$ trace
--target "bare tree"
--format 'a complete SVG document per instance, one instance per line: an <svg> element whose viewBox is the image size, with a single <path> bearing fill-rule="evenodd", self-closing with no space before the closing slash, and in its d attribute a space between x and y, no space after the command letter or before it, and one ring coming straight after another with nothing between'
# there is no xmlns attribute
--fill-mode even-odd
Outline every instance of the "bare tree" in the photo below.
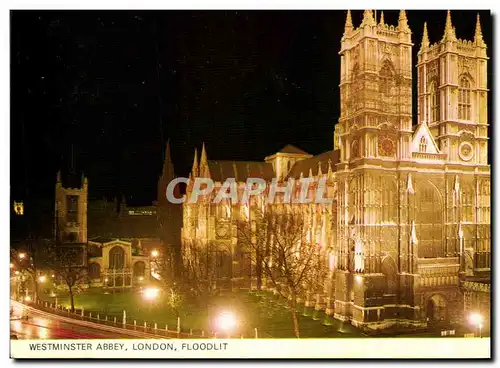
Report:
<svg viewBox="0 0 500 368"><path fill-rule="evenodd" d="M74 302L74 295L80 292L89 283L88 270L85 257L86 257L84 247L67 245L50 246L50 255L48 261L49 266L52 270L56 279L61 283L56 287L60 290L64 290L68 292L70 298L71 310L73 313L75 309Z"/></svg>
<svg viewBox="0 0 500 368"><path fill-rule="evenodd" d="M264 211L253 210L253 220L249 222L244 220L240 221L238 228L238 240L253 249L253 261L261 265L263 273L272 284L280 296L288 301L288 305L291 311L295 336L300 338L300 331L297 313L297 297L303 293L306 281L311 275L314 264L319 252L318 246L314 245L309 241L307 224L298 208L291 204L282 204L269 207Z"/></svg>

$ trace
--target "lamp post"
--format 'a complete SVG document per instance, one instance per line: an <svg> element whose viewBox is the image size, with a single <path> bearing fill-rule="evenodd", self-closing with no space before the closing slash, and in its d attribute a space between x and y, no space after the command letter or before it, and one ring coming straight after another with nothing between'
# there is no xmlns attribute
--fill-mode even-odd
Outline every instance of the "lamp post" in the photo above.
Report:
<svg viewBox="0 0 500 368"><path fill-rule="evenodd" d="M483 319L484 319L482 315L478 313L471 313L469 317L469 321L472 325L478 329L480 339L482 337Z"/></svg>

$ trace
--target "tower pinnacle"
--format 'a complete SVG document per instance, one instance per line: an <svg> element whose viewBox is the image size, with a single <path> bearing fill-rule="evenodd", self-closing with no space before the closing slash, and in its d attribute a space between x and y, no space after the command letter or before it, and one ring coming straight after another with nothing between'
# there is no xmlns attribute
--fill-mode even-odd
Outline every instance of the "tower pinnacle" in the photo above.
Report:
<svg viewBox="0 0 500 368"><path fill-rule="evenodd" d="M420 54L422 52L429 47L430 44L428 36L427 26L427 22L425 22L424 25L422 41L420 51L419 49Z"/></svg>
<svg viewBox="0 0 500 368"><path fill-rule="evenodd" d="M477 46L484 47L485 47L485 44L483 38L480 21L480 16L481 15L477 14L477 19L475 31L474 42Z"/></svg>
<svg viewBox="0 0 500 368"><path fill-rule="evenodd" d="M451 14L450 10L448 10L446 20L445 29L443 37L443 41L456 41L456 37L455 30L452 24L451 18Z"/></svg>
<svg viewBox="0 0 500 368"><path fill-rule="evenodd" d="M381 11L380 24L383 25L385 24L384 17L384 13L385 12Z"/></svg>
<svg viewBox="0 0 500 368"><path fill-rule="evenodd" d="M409 32L410 30L408 25L408 21L405 10L400 10L398 21L398 27L399 31Z"/></svg>
<svg viewBox="0 0 500 368"><path fill-rule="evenodd" d="M193 177L197 177L199 175L198 166L198 157L197 150L195 147L194 154L194 159L192 168L191 173Z"/></svg>
<svg viewBox="0 0 500 368"><path fill-rule="evenodd" d="M362 25L370 25L372 26L376 24L373 14L373 11L371 10L365 10L364 13L363 18Z"/></svg>
<svg viewBox="0 0 500 368"><path fill-rule="evenodd" d="M353 26L351 14L350 10L348 10L347 13L345 27L344 34L346 35L350 34L353 30Z"/></svg>

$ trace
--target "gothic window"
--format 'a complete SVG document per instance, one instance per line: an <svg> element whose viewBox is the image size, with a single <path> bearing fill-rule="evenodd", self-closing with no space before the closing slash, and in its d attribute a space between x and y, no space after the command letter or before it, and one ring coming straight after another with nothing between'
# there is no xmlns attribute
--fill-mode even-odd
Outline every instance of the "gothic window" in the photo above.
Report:
<svg viewBox="0 0 500 368"><path fill-rule="evenodd" d="M394 184L389 182L383 182L382 197L382 222L396 222L397 218L397 202L396 189Z"/></svg>
<svg viewBox="0 0 500 368"><path fill-rule="evenodd" d="M109 255L109 268L112 269L123 269L125 264L125 254L124 250L120 247L116 246L110 250Z"/></svg>
<svg viewBox="0 0 500 368"><path fill-rule="evenodd" d="M425 136L422 136L420 140L419 147L419 152L427 152L427 140Z"/></svg>
<svg viewBox="0 0 500 368"><path fill-rule="evenodd" d="M384 94L386 95L390 95L392 91L393 83L394 85L394 78L390 62L386 61L380 71L379 76L379 91Z"/></svg>
<svg viewBox="0 0 500 368"><path fill-rule="evenodd" d="M473 189L471 185L462 185L461 208L462 222L473 222L474 197L474 193Z"/></svg>
<svg viewBox="0 0 500 368"><path fill-rule="evenodd" d="M416 225L418 245L418 258L434 258L444 256L444 249L442 245L443 241L443 216L442 201L439 193L433 185L425 181L416 188L416 196L415 200L416 208Z"/></svg>
<svg viewBox="0 0 500 368"><path fill-rule="evenodd" d="M467 77L463 76L460 80L459 88L458 105L459 103L458 110L458 118L461 120L471 120L471 94L470 87L471 89L470 83Z"/></svg>
<svg viewBox="0 0 500 368"><path fill-rule="evenodd" d="M431 122L436 122L440 120L440 97L436 82L432 81L429 86L430 100L431 115L430 118L431 118Z"/></svg>
<svg viewBox="0 0 500 368"><path fill-rule="evenodd" d="M67 202L67 221L70 222L77 222L78 216L78 196L72 195L68 195L66 196Z"/></svg>

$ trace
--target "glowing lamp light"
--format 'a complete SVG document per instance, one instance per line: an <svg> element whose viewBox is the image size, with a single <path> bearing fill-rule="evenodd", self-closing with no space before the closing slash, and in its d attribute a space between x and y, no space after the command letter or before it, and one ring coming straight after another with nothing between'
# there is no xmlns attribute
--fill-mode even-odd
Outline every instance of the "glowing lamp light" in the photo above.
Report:
<svg viewBox="0 0 500 368"><path fill-rule="evenodd" d="M146 300L153 300L157 298L159 293L159 289L155 288L148 288L143 291L143 295Z"/></svg>
<svg viewBox="0 0 500 368"><path fill-rule="evenodd" d="M483 318L479 313L471 313L469 317L469 322L475 326L482 326Z"/></svg>
<svg viewBox="0 0 500 368"><path fill-rule="evenodd" d="M108 278L104 278L106 279L103 281L108 282Z"/></svg>
<svg viewBox="0 0 500 368"><path fill-rule="evenodd" d="M216 320L216 324L219 329L227 332L231 331L235 329L237 325L237 321L235 316L232 312L226 311L227 312L223 312L218 315Z"/></svg>
<svg viewBox="0 0 500 368"><path fill-rule="evenodd" d="M20 272L19 271L15 271L15 275L19 275Z"/></svg>
<svg viewBox="0 0 500 368"><path fill-rule="evenodd" d="M14 268L14 264L12 263L10 263L10 267L11 269Z"/></svg>
<svg viewBox="0 0 500 368"><path fill-rule="evenodd" d="M39 277L38 280L40 283L44 283L46 280L46 276L43 275Z"/></svg>
<svg viewBox="0 0 500 368"><path fill-rule="evenodd" d="M54 278L55 276L55 274L52 274L51 277Z"/></svg>
<svg viewBox="0 0 500 368"><path fill-rule="evenodd" d="M143 281L144 279L143 275L142 277L141 275L138 279L140 280L138 281Z"/></svg>
<svg viewBox="0 0 500 368"><path fill-rule="evenodd" d="M31 297L30 296L26 296L25 299L26 303L27 302L31 301Z"/></svg>
<svg viewBox="0 0 500 368"><path fill-rule="evenodd" d="M151 256L155 258L158 257L159 253L158 250L155 249L151 251Z"/></svg>
<svg viewBox="0 0 500 368"><path fill-rule="evenodd" d="M24 259L26 256L26 254L24 253L19 253L19 257L20 259Z"/></svg>

